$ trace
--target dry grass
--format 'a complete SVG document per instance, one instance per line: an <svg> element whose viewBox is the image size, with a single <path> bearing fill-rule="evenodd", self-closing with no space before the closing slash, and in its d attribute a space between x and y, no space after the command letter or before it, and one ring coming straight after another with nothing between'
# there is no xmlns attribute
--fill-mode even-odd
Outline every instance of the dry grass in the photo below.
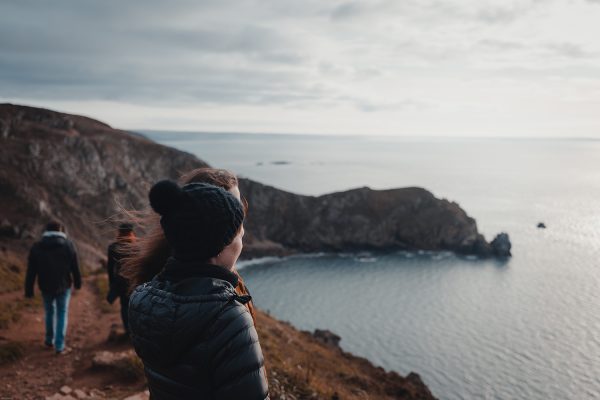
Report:
<svg viewBox="0 0 600 400"><path fill-rule="evenodd" d="M0 259L0 294L22 289L24 284L25 267L21 261L21 263L11 258L3 258Z"/></svg>
<svg viewBox="0 0 600 400"><path fill-rule="evenodd" d="M12 323L19 321L21 317L21 312L24 307L37 307L41 304L41 300L37 298L31 300L20 297L14 297L7 293L18 291L22 292L24 287L25 273L26 267L23 261L24 257L17 257L13 252L3 249L0 253L0 294L5 295L0 303L0 329L6 329Z"/></svg>
<svg viewBox="0 0 600 400"><path fill-rule="evenodd" d="M16 361L23 357L24 353L24 346L17 342L8 341L4 342L0 342L0 365L3 365L12 362Z"/></svg>
<svg viewBox="0 0 600 400"><path fill-rule="evenodd" d="M32 299L18 298L11 301L6 301L0 302L0 329L7 329L11 323L18 322L21 318L22 314L21 313L24 308L39 308L42 303L39 295Z"/></svg>
<svg viewBox="0 0 600 400"><path fill-rule="evenodd" d="M372 365L368 360L345 353L337 348L327 346L319 342L306 332L300 332L288 324L276 320L259 311L257 322L261 344L265 355L272 399L324 399L328 400L337 398L346 400L355 399L434 399L417 376L405 378L393 372L389 373Z"/></svg>
<svg viewBox="0 0 600 400"><path fill-rule="evenodd" d="M21 317L21 310L23 306L22 301L17 301L13 302L6 302L0 303L0 329L4 329L8 328L10 324L19 321Z"/></svg>
<svg viewBox="0 0 600 400"><path fill-rule="evenodd" d="M110 313L115 312L115 307L114 309L113 304L109 304L106 300L107 295L109 290L109 286L108 277L106 274L98 274L93 281L98 295L99 304L100 310L104 313Z"/></svg>
<svg viewBox="0 0 600 400"><path fill-rule="evenodd" d="M119 370L120 375L127 379L138 380L143 379L145 376L143 363L137 355L133 354L125 360L122 366Z"/></svg>

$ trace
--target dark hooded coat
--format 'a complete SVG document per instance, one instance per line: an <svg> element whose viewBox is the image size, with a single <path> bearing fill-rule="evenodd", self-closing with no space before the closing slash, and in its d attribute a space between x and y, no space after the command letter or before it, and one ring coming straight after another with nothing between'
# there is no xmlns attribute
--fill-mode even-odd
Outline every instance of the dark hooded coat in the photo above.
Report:
<svg viewBox="0 0 600 400"><path fill-rule="evenodd" d="M81 275L76 251L72 243L62 233L50 231L44 233L41 240L35 243L32 247L29 254L25 285L25 296L32 297L34 293L34 284L37 276L39 289L44 293L50 295L55 295L62 294L74 284L75 288L79 289L81 286Z"/></svg>

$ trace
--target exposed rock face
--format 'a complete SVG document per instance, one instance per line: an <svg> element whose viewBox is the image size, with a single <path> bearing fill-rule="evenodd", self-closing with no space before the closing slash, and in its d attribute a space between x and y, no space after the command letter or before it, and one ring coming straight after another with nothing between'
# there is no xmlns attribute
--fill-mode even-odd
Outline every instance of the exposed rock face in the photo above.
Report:
<svg viewBox="0 0 600 400"><path fill-rule="evenodd" d="M176 179L182 172L208 165L190 154L157 144L139 135L113 129L106 124L84 117L64 114L42 109L4 104L0 108L0 243L16 238L29 240L12 240L11 246L23 246L23 251L40 232L47 221L56 218L64 222L88 265L96 268L105 248L114 233L109 219L119 213L120 205L127 209L146 208L148 188L157 180L167 178ZM406 249L445 250L490 256L496 253L478 232L475 220L469 217L456 203L437 199L425 189L409 188L380 191L363 188L316 197L297 195L242 178L239 188L250 203L244 256L281 255L295 252Z"/></svg>
<svg viewBox="0 0 600 400"><path fill-rule="evenodd" d="M490 245L492 249L493 255L502 258L511 257L511 244L508 233L499 233L493 240Z"/></svg>
<svg viewBox="0 0 600 400"><path fill-rule="evenodd" d="M240 182L240 189L249 202L250 210L247 223L249 251L264 254L283 252L287 249L306 252L317 251L345 251L403 249L451 250L456 252L486 256L492 255L491 247L478 232L475 220L467 215L456 203L438 199L423 188L405 188L379 191L362 188L315 197L297 195L244 179Z"/></svg>
<svg viewBox="0 0 600 400"><path fill-rule="evenodd" d="M339 345L341 338L340 336L328 330L324 330L316 329L312 335L316 339L322 343L328 346L336 348L340 348Z"/></svg>
<svg viewBox="0 0 600 400"><path fill-rule="evenodd" d="M35 232L36 237L47 221L54 218L61 220L67 227L69 234L74 237L82 255L91 262L101 256L95 249L105 247L108 238L113 235L112 228L104 222L119 211L118 203L129 209L145 207L147 192L152 183L159 179L178 177L180 173L206 164L189 154L157 144L140 136L113 129L103 123L84 117L63 114L42 109L4 104L0 106L0 148L0 215L3 235L23 237L22 232Z"/></svg>
<svg viewBox="0 0 600 400"><path fill-rule="evenodd" d="M22 106L0 105L0 261L5 262L10 254L25 260L27 249L49 219L57 218L64 222L78 247L84 261L95 267L114 232L107 219L119 211L117 201L129 209L146 207L148 188L156 181L165 178L175 179L183 172L207 165L192 155L159 145L140 136L117 130L92 119ZM362 189L318 197L298 196L243 179L240 186L250 200L251 212L248 222L249 250L259 254L287 253L293 251L333 250L338 249L408 247L469 246L481 239L472 220L456 204L437 200L427 191L415 188L380 192ZM270 382L274 398L310 398L316 393L318 398L331 398L333 393L344 399L365 398L369 395L379 399L435 399L416 373L406 377L375 367L368 361L320 343L338 344L340 338L327 331L317 339L258 312L260 335L269 364ZM94 354L93 368L114 371L125 377L138 378L143 377L143 366L131 351L117 353L101 352ZM54 398L82 397L75 392L65 395L56 393ZM416 215L402 224L401 219L412 211ZM439 217L448 218L430 227L430 222ZM95 389L90 392L91 397L105 396ZM434 233L438 239L427 238ZM14 269L7 264L6 270Z"/></svg>

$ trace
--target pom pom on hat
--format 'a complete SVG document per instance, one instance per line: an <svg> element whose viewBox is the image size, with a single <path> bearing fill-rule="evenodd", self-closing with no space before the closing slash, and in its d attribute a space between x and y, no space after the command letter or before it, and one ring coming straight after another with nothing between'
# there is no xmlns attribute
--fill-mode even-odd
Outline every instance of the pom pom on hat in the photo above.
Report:
<svg viewBox="0 0 600 400"><path fill-rule="evenodd" d="M167 214L171 211L177 209L184 194L183 190L174 182L170 180L163 180L156 183L151 189L149 193L149 199L151 207L159 214L163 216Z"/></svg>

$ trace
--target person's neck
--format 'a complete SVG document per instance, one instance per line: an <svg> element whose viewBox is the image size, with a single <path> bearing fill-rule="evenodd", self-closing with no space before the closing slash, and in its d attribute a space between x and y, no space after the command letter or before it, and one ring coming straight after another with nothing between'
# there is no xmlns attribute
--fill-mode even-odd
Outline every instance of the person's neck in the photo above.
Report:
<svg viewBox="0 0 600 400"><path fill-rule="evenodd" d="M207 259L207 263L221 267L231 272L235 272L235 266L228 267L223 265L219 262L218 257L213 257L208 260Z"/></svg>

